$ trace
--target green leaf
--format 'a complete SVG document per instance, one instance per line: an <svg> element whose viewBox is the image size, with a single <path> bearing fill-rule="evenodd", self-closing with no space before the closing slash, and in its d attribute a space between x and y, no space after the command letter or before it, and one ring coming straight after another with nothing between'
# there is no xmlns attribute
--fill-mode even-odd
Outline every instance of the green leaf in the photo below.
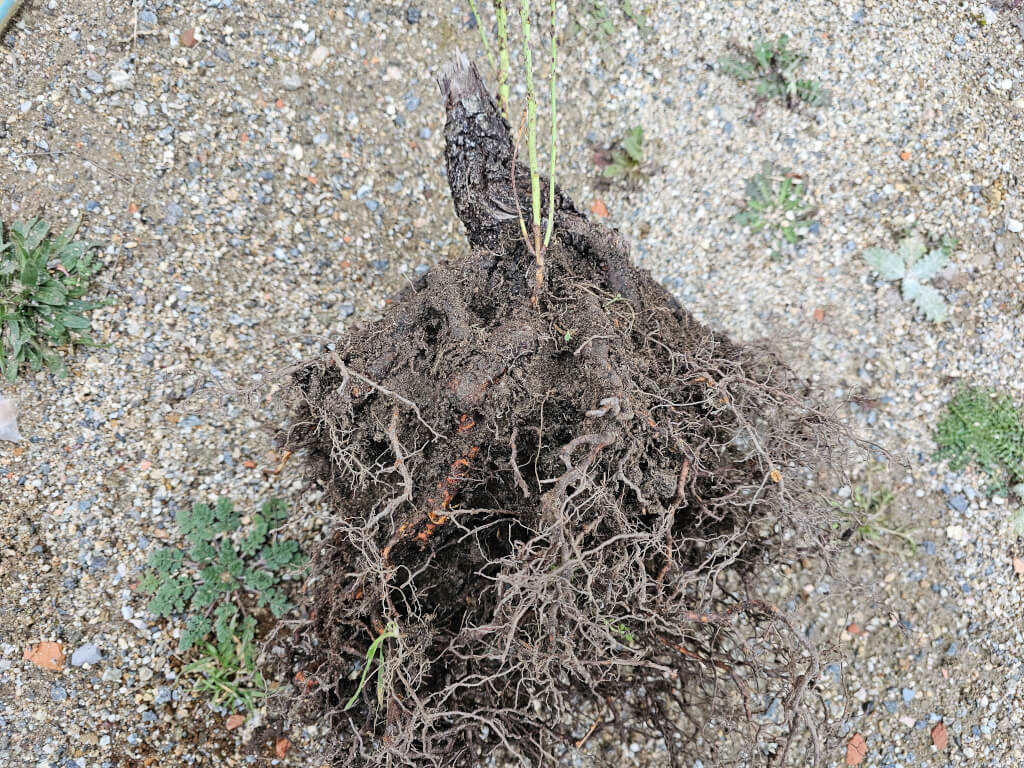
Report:
<svg viewBox="0 0 1024 768"><path fill-rule="evenodd" d="M643 130L642 126L638 125L628 131L622 143L622 145L634 163L638 165L643 162Z"/></svg>
<svg viewBox="0 0 1024 768"><path fill-rule="evenodd" d="M211 623L208 619L202 616L190 616L187 622L185 630L180 639L179 646L179 650L183 652L201 644L209 634L212 628Z"/></svg>
<svg viewBox="0 0 1024 768"><path fill-rule="evenodd" d="M216 558L217 553L213 546L207 541L199 541L190 548L189 557L196 562L201 564L206 563Z"/></svg>
<svg viewBox="0 0 1024 768"><path fill-rule="evenodd" d="M235 550L233 543L230 539L224 539L221 544L218 554L218 561L221 567L234 578L240 578L244 569L244 563Z"/></svg>
<svg viewBox="0 0 1024 768"><path fill-rule="evenodd" d="M53 243L52 247L52 251L59 256L63 250L73 239L81 224L81 217L76 217Z"/></svg>
<svg viewBox="0 0 1024 768"><path fill-rule="evenodd" d="M916 279L920 281L924 281L934 276L941 268L947 264L949 260L949 256L941 248L933 250L912 265L910 269L910 274Z"/></svg>
<svg viewBox="0 0 1024 768"><path fill-rule="evenodd" d="M864 251L863 256L868 265L877 272L885 280L889 281L902 278L906 272L905 263L901 255L892 252L881 248L870 248Z"/></svg>
<svg viewBox="0 0 1024 768"><path fill-rule="evenodd" d="M161 584L161 578L155 570L151 569L147 569L142 576L137 587L137 591L145 595L151 595L155 593Z"/></svg>
<svg viewBox="0 0 1024 768"><path fill-rule="evenodd" d="M616 178L625 175L626 169L621 166L614 163L612 163L604 167L603 176L607 178Z"/></svg>
<svg viewBox="0 0 1024 768"><path fill-rule="evenodd" d="M182 577L168 578L159 586L147 607L152 614L162 617L168 617L173 613L179 613L184 610L186 602L193 593L191 585Z"/></svg>
<svg viewBox="0 0 1024 768"><path fill-rule="evenodd" d="M203 609L207 608L213 604L221 594L221 589L216 581L204 581L195 591L192 601L192 607L199 609Z"/></svg>
<svg viewBox="0 0 1024 768"><path fill-rule="evenodd" d="M384 630L370 645L367 651L362 673L359 683L355 692L342 710L345 711L353 707L356 703L363 688L378 651L383 655L382 647L385 640L390 639L395 639L399 637L398 625L393 621L389 621ZM383 692L380 678L378 678L378 702L382 699Z"/></svg>
<svg viewBox="0 0 1024 768"><path fill-rule="evenodd" d="M37 301L47 304L57 306L61 306L65 304L67 299L67 292L64 286L56 281L50 281L39 287L35 294Z"/></svg>
<svg viewBox="0 0 1024 768"><path fill-rule="evenodd" d="M41 243L49 231L49 224L43 221L35 221L30 224L28 229L24 235L24 250L28 252L34 251Z"/></svg>
<svg viewBox="0 0 1024 768"><path fill-rule="evenodd" d="M753 66L747 62L735 57L721 57L718 61L720 70L726 74L744 81L754 79L755 73Z"/></svg>
<svg viewBox="0 0 1024 768"><path fill-rule="evenodd" d="M1011 520L1011 526L1015 535L1019 537L1024 537L1024 506L1016 510Z"/></svg>
<svg viewBox="0 0 1024 768"><path fill-rule="evenodd" d="M183 553L178 549L171 547L165 547L151 552L148 558L149 565L158 573L164 576L174 575L180 570L183 558Z"/></svg>
<svg viewBox="0 0 1024 768"><path fill-rule="evenodd" d="M23 263L19 279L23 286L27 288L33 288L36 286L39 274L38 266L35 260L30 257Z"/></svg>
<svg viewBox="0 0 1024 768"><path fill-rule="evenodd" d="M278 527L287 519L287 502L280 498L272 497L263 504L261 511L271 529Z"/></svg>
<svg viewBox="0 0 1024 768"><path fill-rule="evenodd" d="M218 532L229 533L237 530L240 524L240 519L230 499L221 496L216 503L214 514L215 514L216 523L215 528Z"/></svg>
<svg viewBox="0 0 1024 768"><path fill-rule="evenodd" d="M80 241L66 245L61 251L59 257L61 264L71 273L79 273L80 261L85 257L88 244Z"/></svg>
<svg viewBox="0 0 1024 768"><path fill-rule="evenodd" d="M902 287L902 294L905 301L914 301L920 293L922 286L916 279L909 275L904 277L901 285Z"/></svg>
<svg viewBox="0 0 1024 768"><path fill-rule="evenodd" d="M67 312L60 314L60 319L64 326L69 329L80 330L90 329L91 323L89 320L79 315Z"/></svg>
<svg viewBox="0 0 1024 768"><path fill-rule="evenodd" d="M770 70L772 55L771 45L763 40L758 40L753 44L752 51L753 57L759 66L762 72L766 72Z"/></svg>
<svg viewBox="0 0 1024 768"><path fill-rule="evenodd" d="M295 554L298 552L298 543L293 540L280 540L272 542L270 546L263 549L262 555L267 568L273 571L277 570L290 563Z"/></svg>
<svg viewBox="0 0 1024 768"><path fill-rule="evenodd" d="M947 312L947 306L945 301L939 292L933 287L926 285L921 285L917 294L913 299L914 303L918 310L922 312L928 320L939 324L945 320Z"/></svg>
<svg viewBox="0 0 1024 768"><path fill-rule="evenodd" d="M25 339L21 331L21 326L17 316L11 315L6 319L7 337L7 342L10 348L9 356L12 360L16 360L18 357Z"/></svg>
<svg viewBox="0 0 1024 768"><path fill-rule="evenodd" d="M277 577L268 571L260 569L248 569L242 574L242 579L248 589L255 592L261 592L273 587L277 580Z"/></svg>
<svg viewBox="0 0 1024 768"><path fill-rule="evenodd" d="M919 236L909 236L902 239L898 246L898 253L902 258L907 269L924 255L927 249L925 242Z"/></svg>
<svg viewBox="0 0 1024 768"><path fill-rule="evenodd" d="M214 512L207 504L197 503L190 510L186 509L179 510L176 514L175 520L182 534L193 544L213 538L216 533L214 523Z"/></svg>
<svg viewBox="0 0 1024 768"><path fill-rule="evenodd" d="M256 554L265 542L269 527L264 517L259 513L253 514L253 522L249 532L243 539L240 545L240 551L243 556L251 557Z"/></svg>
<svg viewBox="0 0 1024 768"><path fill-rule="evenodd" d="M217 643L220 645L230 645L234 635L235 626L238 613L238 608L233 604L229 603L225 603L218 606L214 612L215 618L214 629Z"/></svg>
<svg viewBox="0 0 1024 768"><path fill-rule="evenodd" d="M281 618L291 609L292 605L286 598L283 593L278 590L273 590L269 602L269 609L272 615L276 618Z"/></svg>

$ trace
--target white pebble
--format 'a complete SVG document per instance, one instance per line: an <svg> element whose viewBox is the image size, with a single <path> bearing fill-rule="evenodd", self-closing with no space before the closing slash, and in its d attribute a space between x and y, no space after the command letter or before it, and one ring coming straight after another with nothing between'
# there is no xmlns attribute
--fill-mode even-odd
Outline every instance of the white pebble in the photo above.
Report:
<svg viewBox="0 0 1024 768"><path fill-rule="evenodd" d="M311 67L316 67L322 65L326 60L329 54L327 46L319 45L310 56L309 63Z"/></svg>
<svg viewBox="0 0 1024 768"><path fill-rule="evenodd" d="M12 442L20 442L22 438L19 432L17 422L18 409L14 401L0 397L0 440Z"/></svg>

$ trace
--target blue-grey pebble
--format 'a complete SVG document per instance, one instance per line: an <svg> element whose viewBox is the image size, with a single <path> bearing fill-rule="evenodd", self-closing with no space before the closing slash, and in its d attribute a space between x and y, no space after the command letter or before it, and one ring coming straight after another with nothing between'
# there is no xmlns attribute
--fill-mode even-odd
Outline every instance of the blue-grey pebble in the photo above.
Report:
<svg viewBox="0 0 1024 768"><path fill-rule="evenodd" d="M85 643L74 651L72 655L71 662L72 666L76 667L80 667L86 664L95 664L102 660L102 656L97 646L93 643Z"/></svg>

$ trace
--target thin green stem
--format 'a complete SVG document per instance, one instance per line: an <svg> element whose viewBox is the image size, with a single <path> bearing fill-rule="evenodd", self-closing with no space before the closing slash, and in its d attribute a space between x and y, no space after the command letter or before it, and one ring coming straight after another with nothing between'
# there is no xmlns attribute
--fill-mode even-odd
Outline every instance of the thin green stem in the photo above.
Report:
<svg viewBox="0 0 1024 768"><path fill-rule="evenodd" d="M476 6L475 0L469 0L472 15L479 31L483 48L486 56L492 69L497 69L494 57L491 51L487 40L486 33Z"/></svg>
<svg viewBox="0 0 1024 768"><path fill-rule="evenodd" d="M503 117L507 120L509 119L509 77L510 71L507 14L505 6L505 0L494 0L497 25L498 66L497 69L499 106Z"/></svg>
<svg viewBox="0 0 1024 768"><path fill-rule="evenodd" d="M544 266L541 239L541 201L537 152L537 104L533 76L532 52L530 47L531 33L529 16L530 8L529 0L522 0L520 13L523 38L523 47L527 105L527 143L531 190L531 200L533 231L533 250L537 265L536 277L537 285L537 294L533 297L536 304L543 281L543 270Z"/></svg>
<svg viewBox="0 0 1024 768"><path fill-rule="evenodd" d="M549 76L551 114L551 129L550 152L548 218L543 247L547 249L553 232L554 218L555 181L557 139L556 77L557 49L556 0L551 0L550 5L551 64L551 68Z"/></svg>

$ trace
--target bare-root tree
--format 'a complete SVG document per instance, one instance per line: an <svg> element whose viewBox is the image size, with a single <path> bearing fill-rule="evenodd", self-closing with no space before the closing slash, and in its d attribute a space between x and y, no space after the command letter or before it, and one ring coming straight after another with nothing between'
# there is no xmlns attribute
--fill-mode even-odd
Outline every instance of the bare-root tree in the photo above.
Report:
<svg viewBox="0 0 1024 768"><path fill-rule="evenodd" d="M340 765L443 767L479 764L498 755L527 766L554 765L614 733L651 735L663 746L666 765L689 766L697 755L714 755L717 729L745 733L757 759L782 764L794 733L817 744L810 704L821 665L818 653L787 614L744 586L744 578L772 571L796 552L828 546L837 532L832 510L817 491L819 473L847 442L845 434L780 360L761 348L739 345L700 324L647 274L631 266L627 245L616 232L588 220L556 187L544 292L534 294L532 249L522 237L517 212L531 201L531 173L517 163L510 129L474 66L458 55L438 79L448 116L445 134L449 187L472 250L464 260L438 266L400 295L380 320L348 333L295 374L296 415L285 436L290 447L304 449L336 502L337 519L315 560L305 594L307 618L290 631L297 688L331 723L338 737L326 746ZM774 698L782 721L767 732L762 713Z"/></svg>

